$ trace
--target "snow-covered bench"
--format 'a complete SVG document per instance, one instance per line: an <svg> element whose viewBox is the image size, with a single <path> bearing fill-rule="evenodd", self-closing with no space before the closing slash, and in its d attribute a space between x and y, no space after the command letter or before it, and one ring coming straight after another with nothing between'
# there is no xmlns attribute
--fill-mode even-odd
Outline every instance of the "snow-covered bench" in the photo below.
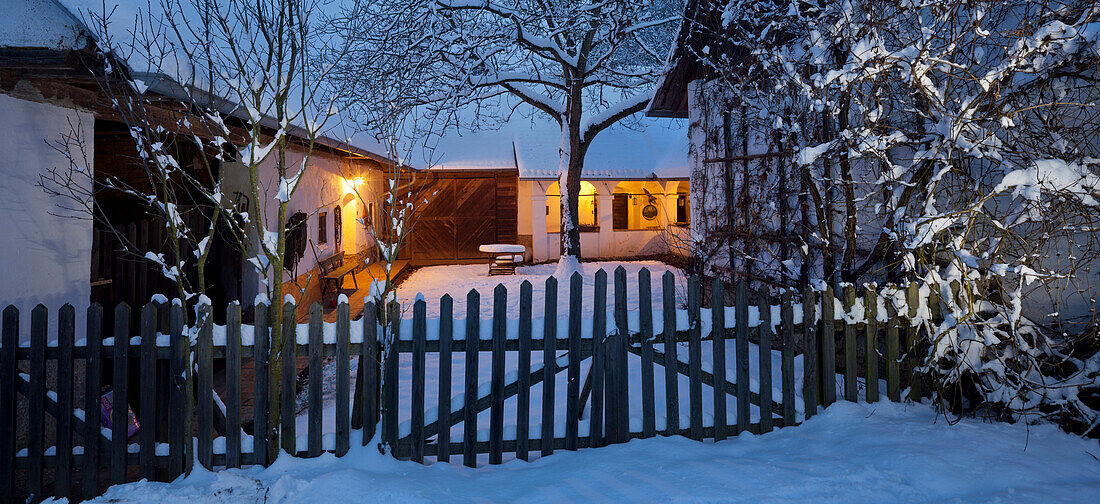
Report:
<svg viewBox="0 0 1100 504"><path fill-rule="evenodd" d="M525 247L521 245L505 244L488 244L479 246L479 251L487 254L489 262L489 275L502 274L515 274L517 266L524 262Z"/></svg>

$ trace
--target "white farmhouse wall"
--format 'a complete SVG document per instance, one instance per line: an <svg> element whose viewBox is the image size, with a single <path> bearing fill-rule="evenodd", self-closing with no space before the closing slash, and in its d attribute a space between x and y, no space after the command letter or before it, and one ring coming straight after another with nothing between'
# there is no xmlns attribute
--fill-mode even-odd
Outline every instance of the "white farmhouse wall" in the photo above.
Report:
<svg viewBox="0 0 1100 504"><path fill-rule="evenodd" d="M287 216L299 211L308 214L307 237L312 241L318 256L323 259L341 251L354 254L374 245L374 240L362 222L364 215L363 203L344 181L361 176L365 182L356 189L367 200L376 199L382 187L381 175L375 170L368 171L362 163L350 164L346 158L319 151L315 151L294 195L289 202ZM279 180L273 155L260 165L260 201L250 201L250 212L263 212L268 229L277 230L278 202L275 198L278 193ZM233 191L248 191L248 176L246 168L238 162L224 165L222 172L224 197L233 198ZM245 265L242 297L247 300L264 290L262 282L252 267ZM313 248L307 245L305 253L297 268L299 276L317 266ZM337 205L341 208L342 226L342 240L338 247L334 239L334 209ZM292 174L298 169L304 155L303 151L293 150L287 154L287 162ZM318 243L319 212L327 212L326 232L327 244ZM375 217L380 212L375 201ZM283 281L291 280L287 274Z"/></svg>
<svg viewBox="0 0 1100 504"><path fill-rule="evenodd" d="M0 254L3 264L0 274L0 305L13 304L21 310L21 326L28 327L31 309L40 302L51 309L51 327L55 327L56 311L64 302L74 304L80 322L90 300L92 222L61 211L53 200L37 185L40 175L52 168L68 168L68 160L45 143L59 140L75 126L87 141L89 168L93 155L91 141L94 137L94 118L88 113L49 104L23 100L0 93L0 174Z"/></svg>

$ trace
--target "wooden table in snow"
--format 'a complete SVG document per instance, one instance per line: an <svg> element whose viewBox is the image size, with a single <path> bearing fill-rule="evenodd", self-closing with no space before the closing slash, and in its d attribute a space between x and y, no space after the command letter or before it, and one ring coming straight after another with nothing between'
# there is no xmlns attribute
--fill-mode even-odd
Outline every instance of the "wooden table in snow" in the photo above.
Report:
<svg viewBox="0 0 1100 504"><path fill-rule="evenodd" d="M507 244L488 244L479 246L479 251L487 254L489 263L489 269L488 274L491 276L497 274L515 274L518 265L523 263L525 251L525 247L521 245Z"/></svg>

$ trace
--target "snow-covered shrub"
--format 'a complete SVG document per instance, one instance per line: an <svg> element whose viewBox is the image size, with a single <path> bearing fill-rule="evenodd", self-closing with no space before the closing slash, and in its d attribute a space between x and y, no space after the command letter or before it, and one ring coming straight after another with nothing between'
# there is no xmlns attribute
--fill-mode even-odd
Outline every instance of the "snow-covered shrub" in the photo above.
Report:
<svg viewBox="0 0 1100 504"><path fill-rule="evenodd" d="M1096 324L1100 258L1100 106L1100 6L1088 1L847 0L829 3L798 0L712 0L693 23L698 30L689 41L691 56L708 68L711 78L700 87L701 99L726 110L727 128L746 138L761 138L789 175L784 179L744 180L744 184L796 184L786 230L774 225L774 199L757 202L763 192L752 187L733 199L759 221L743 221L745 236L765 228L791 233L797 255L771 271L787 283L821 276L831 282L919 283L940 293L942 325L924 319L925 371L944 406L955 412L991 411L1011 419L1049 418L1077 431L1097 432L1097 344L1069 336ZM748 256L752 265L775 264L773 238L760 235L758 247L730 251L729 256Z"/></svg>

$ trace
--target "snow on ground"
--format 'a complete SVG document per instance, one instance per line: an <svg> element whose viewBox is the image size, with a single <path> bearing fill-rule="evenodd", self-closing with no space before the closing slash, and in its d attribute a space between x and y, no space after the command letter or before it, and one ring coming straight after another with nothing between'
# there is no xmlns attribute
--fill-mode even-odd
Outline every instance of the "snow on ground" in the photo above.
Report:
<svg viewBox="0 0 1100 504"><path fill-rule="evenodd" d="M518 316L520 286L523 281L529 281L532 285L532 304L536 317L542 317L546 279L554 274L557 262L519 267L516 275L504 275L488 276L487 264L435 266L418 269L398 286L398 298L403 308L410 309L418 294L422 294L427 304L427 317L432 318L438 316L440 298L446 293L454 297L454 313L456 318L465 318L466 296L471 289L476 289L480 293L482 319L491 318L494 288L498 285L504 285L508 292L508 311L513 318ZM678 300L684 299L684 275L680 270L658 261L606 262L582 263L584 284L582 290L582 306L585 316L592 317L594 277L598 269L604 268L608 276L608 315L613 311L613 277L615 268L621 265L626 270L628 291L633 302L629 309L637 310L638 273L643 267L650 270L654 308L661 308L661 275L671 270L677 279ZM569 305L569 281L559 279L558 292L558 314L565 314Z"/></svg>
<svg viewBox="0 0 1100 504"><path fill-rule="evenodd" d="M1100 489L1100 444L1065 434L1051 426L1010 425L966 419L952 426L926 405L879 403L871 405L841 402L802 425L759 436L747 435L717 443L700 443L679 437L635 440L625 445L558 453L531 463L519 461L473 469L454 464L421 465L380 455L374 446L356 447L344 458L327 455L311 460L283 457L272 467L210 473L197 469L191 476L171 484L140 482L114 487L94 502L210 504L214 503L515 502L750 502L755 503L822 502L862 503L903 502L1032 503L1093 502Z"/></svg>

